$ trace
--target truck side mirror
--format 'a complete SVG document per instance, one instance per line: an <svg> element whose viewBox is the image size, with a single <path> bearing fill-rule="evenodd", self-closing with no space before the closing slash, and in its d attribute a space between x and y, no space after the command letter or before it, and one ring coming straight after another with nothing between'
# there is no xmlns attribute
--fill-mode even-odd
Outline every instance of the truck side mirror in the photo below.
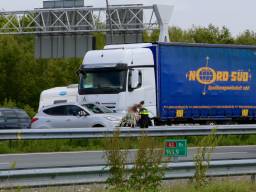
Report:
<svg viewBox="0 0 256 192"><path fill-rule="evenodd" d="M129 80L128 89L130 92L140 87L141 87L142 83L142 74L140 70L133 69L129 71Z"/></svg>

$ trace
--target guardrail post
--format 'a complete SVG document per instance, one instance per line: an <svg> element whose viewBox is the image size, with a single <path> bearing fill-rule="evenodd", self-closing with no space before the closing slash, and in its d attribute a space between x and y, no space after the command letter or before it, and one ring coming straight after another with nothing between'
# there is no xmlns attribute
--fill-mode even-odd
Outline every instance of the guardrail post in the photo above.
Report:
<svg viewBox="0 0 256 192"><path fill-rule="evenodd" d="M251 181L254 185L255 181L255 177L256 179L255 174L254 174L252 175L251 176Z"/></svg>

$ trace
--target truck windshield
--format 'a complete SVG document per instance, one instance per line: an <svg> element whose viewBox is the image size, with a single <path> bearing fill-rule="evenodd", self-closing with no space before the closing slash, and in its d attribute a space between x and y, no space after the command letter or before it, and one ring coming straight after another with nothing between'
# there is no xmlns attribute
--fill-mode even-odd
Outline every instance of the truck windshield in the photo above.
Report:
<svg viewBox="0 0 256 192"><path fill-rule="evenodd" d="M80 94L101 94L114 93L118 93L124 91L125 91L126 86L126 77L127 71L125 70L100 70L96 71L87 71L85 74L81 75L79 90L80 90Z"/></svg>

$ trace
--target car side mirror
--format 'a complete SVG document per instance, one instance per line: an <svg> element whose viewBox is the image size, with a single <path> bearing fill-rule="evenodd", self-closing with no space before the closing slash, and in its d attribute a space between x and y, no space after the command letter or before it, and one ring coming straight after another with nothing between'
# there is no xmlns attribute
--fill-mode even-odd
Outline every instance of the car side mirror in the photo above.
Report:
<svg viewBox="0 0 256 192"><path fill-rule="evenodd" d="M78 114L80 117L85 116L87 116L87 113L84 111L79 111Z"/></svg>

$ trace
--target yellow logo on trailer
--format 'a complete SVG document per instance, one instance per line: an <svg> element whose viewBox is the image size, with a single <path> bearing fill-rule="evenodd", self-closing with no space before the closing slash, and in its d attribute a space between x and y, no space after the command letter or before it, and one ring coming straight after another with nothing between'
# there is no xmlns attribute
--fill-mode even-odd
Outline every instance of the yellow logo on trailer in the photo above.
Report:
<svg viewBox="0 0 256 192"><path fill-rule="evenodd" d="M227 81L234 82L248 82L251 77L250 72L238 71L231 71L233 72L225 71L217 71L209 67L202 67L198 69L190 71L186 74L187 79L190 81L196 81L200 83L201 84L208 85L212 84L216 82L229 82Z"/></svg>
<svg viewBox="0 0 256 192"><path fill-rule="evenodd" d="M209 67L209 63L210 57L207 56L206 59L206 66L204 67L202 67L196 70L192 70L187 73L186 76L189 81L196 81L204 85L208 85L212 84L216 82L229 82L227 81L234 82L248 82L251 77L251 74L249 70L247 71L237 70L239 71L217 71L212 68Z"/></svg>

